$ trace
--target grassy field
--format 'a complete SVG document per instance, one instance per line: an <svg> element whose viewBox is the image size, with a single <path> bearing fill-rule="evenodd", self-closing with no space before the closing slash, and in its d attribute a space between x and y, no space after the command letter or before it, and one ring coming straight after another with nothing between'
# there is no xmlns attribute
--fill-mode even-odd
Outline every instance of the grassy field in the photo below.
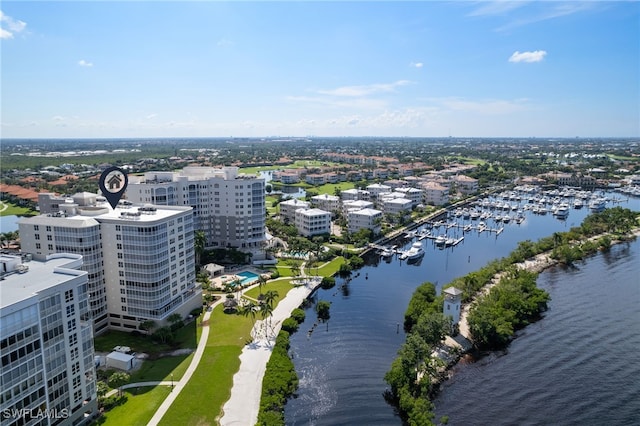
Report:
<svg viewBox="0 0 640 426"><path fill-rule="evenodd" d="M5 201L0 201L0 211L6 204L7 208L1 211L0 212L0 216L8 216L12 215L21 216L37 215L38 212L25 207L21 207L9 202Z"/></svg>
<svg viewBox="0 0 640 426"><path fill-rule="evenodd" d="M265 285L260 289L259 287L255 287L245 292L248 297L255 299L257 299L260 294L272 290L277 291L279 296L275 299L278 303L280 299L285 296L288 291L293 288L290 282L290 279L279 279L271 282Z"/></svg>
<svg viewBox="0 0 640 426"><path fill-rule="evenodd" d="M115 346L129 346L135 352L143 352L152 355L178 348L195 348L197 345L197 321L192 321L177 331L176 336L176 347L165 344L161 344L154 341L149 336L142 334L136 336L126 332L116 331L109 331L99 336L95 337L94 342L95 351L100 352L111 352Z"/></svg>
<svg viewBox="0 0 640 426"><path fill-rule="evenodd" d="M157 409L167 396L172 389L167 386L157 386L153 387L143 387L137 389L133 388L125 390L124 393L128 398L125 404L115 407L104 415L105 419L103 425L112 426L135 426L147 424L154 414Z"/></svg>
<svg viewBox="0 0 640 426"><path fill-rule="evenodd" d="M235 314L224 314L222 305L218 305L214 310L210 318L210 332L205 351L196 371L184 389L163 418L160 424L165 425L191 425L214 424L221 413L223 405L229 398L233 381L233 376L240 366L239 356L245 344L250 341L250 331L253 325L253 319Z"/></svg>
<svg viewBox="0 0 640 426"><path fill-rule="evenodd" d="M132 383L148 381L159 381L170 380L173 373L173 380L178 380L183 376L193 357L193 353L188 355L172 356L163 357L152 361L144 361L141 367L131 374L130 382Z"/></svg>
<svg viewBox="0 0 640 426"><path fill-rule="evenodd" d="M251 167L241 168L240 171L241 173L250 174L256 174L262 171L274 170L287 169L292 169L308 167L308 168L315 167L329 167L339 165L338 163L329 162L325 161L313 160L297 160L292 164L284 166L280 165Z"/></svg>
<svg viewBox="0 0 640 426"><path fill-rule="evenodd" d="M336 184L326 184L312 188L313 191L317 191L320 194L325 194L334 195L337 188L341 191L355 188L354 182L341 182Z"/></svg>
<svg viewBox="0 0 640 426"><path fill-rule="evenodd" d="M213 311L209 320L210 331L205 351L196 371L161 421L160 425L203 425L216 424L222 413L222 406L229 399L233 382L233 376L240 367L239 357L244 346L251 340L250 334L254 319L236 314L227 314L223 312L223 305L218 305ZM105 425L143 425L149 421L170 390L163 385L152 388L130 389L126 392L129 399L125 404L106 413ZM169 380L172 371L176 380L183 375L193 356L192 354L184 357L163 357L149 364L145 363L141 369L132 375L132 382L143 380ZM274 290L280 295L275 302L275 306L292 287L289 279L279 279L268 283L262 287L263 292ZM339 268L342 257L326 264L319 270L330 272ZM128 344L126 340L118 339L117 335L103 341L105 345ZM256 287L247 292L248 296L257 298L261 288ZM134 347L135 341L131 341L130 347ZM121 343L113 344L114 340Z"/></svg>

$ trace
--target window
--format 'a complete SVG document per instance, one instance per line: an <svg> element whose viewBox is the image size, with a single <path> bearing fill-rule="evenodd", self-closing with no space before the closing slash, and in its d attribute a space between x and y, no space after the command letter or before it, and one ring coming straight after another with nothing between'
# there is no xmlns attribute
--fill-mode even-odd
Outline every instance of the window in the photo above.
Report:
<svg viewBox="0 0 640 426"><path fill-rule="evenodd" d="M68 303L74 300L73 288L69 290L65 291L65 302Z"/></svg>
<svg viewBox="0 0 640 426"><path fill-rule="evenodd" d="M35 234L34 238L36 239L34 240L40 240L40 234Z"/></svg>

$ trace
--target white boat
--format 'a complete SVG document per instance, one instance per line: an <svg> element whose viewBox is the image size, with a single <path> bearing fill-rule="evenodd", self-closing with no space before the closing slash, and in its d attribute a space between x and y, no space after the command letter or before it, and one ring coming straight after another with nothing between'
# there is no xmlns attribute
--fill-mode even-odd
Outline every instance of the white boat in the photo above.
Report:
<svg viewBox="0 0 640 426"><path fill-rule="evenodd" d="M580 209L582 208L584 204L582 200L583 199L578 198L574 200L573 207L576 209Z"/></svg>
<svg viewBox="0 0 640 426"><path fill-rule="evenodd" d="M381 257L385 258L389 258L393 256L395 254L395 250L394 250L390 248L384 248L380 253Z"/></svg>
<svg viewBox="0 0 640 426"><path fill-rule="evenodd" d="M408 251L404 252L399 258L405 260L403 259L410 260L417 259L425 254L425 252L422 246L422 243L418 242L414 242Z"/></svg>
<svg viewBox="0 0 640 426"><path fill-rule="evenodd" d="M589 208L594 212L599 212L603 211L606 207L606 200L601 198L596 198L598 199L592 199L589 204Z"/></svg>
<svg viewBox="0 0 640 426"><path fill-rule="evenodd" d="M438 246L443 246L446 242L446 237L443 235L439 235L435 240L435 244Z"/></svg>
<svg viewBox="0 0 640 426"><path fill-rule="evenodd" d="M559 219L566 219L569 214L569 207L567 204L563 203L564 204L560 204L554 212L554 215Z"/></svg>

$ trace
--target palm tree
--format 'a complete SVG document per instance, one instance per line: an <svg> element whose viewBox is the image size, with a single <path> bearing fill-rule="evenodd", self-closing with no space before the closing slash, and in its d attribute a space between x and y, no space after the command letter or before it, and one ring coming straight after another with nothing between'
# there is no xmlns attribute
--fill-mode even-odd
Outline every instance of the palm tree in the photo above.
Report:
<svg viewBox="0 0 640 426"><path fill-rule="evenodd" d="M273 307L273 304L275 300L279 297L279 293L275 290L268 290L264 295L263 299L264 303L269 305Z"/></svg>
<svg viewBox="0 0 640 426"><path fill-rule="evenodd" d="M265 284L266 286L267 281L261 273L258 278L258 284L260 292L260 295L262 295L262 288Z"/></svg>
<svg viewBox="0 0 640 426"><path fill-rule="evenodd" d="M205 248L206 244L206 237L204 231L200 230L196 230L194 234L194 241L195 261L196 265L200 265L201 258Z"/></svg>
<svg viewBox="0 0 640 426"><path fill-rule="evenodd" d="M147 334L150 334L152 329L154 329L157 325L155 321L151 320L146 320L142 322L141 322L139 326L139 328L147 332Z"/></svg>
<svg viewBox="0 0 640 426"><path fill-rule="evenodd" d="M268 303L262 303L260 306L260 313L263 320L263 322L265 330L265 336L267 332L267 319L271 318L271 317L273 313L273 307Z"/></svg>
<svg viewBox="0 0 640 426"><path fill-rule="evenodd" d="M251 317L252 321L252 330L254 326L255 328L256 308L259 308L258 307L253 301L249 301L243 305L240 310L240 314L245 317Z"/></svg>

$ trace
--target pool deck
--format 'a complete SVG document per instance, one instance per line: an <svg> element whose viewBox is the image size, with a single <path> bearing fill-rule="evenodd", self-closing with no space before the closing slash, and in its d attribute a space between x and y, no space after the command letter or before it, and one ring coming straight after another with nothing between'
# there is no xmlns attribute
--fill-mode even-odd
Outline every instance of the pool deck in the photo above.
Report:
<svg viewBox="0 0 640 426"><path fill-rule="evenodd" d="M247 267L232 271L234 273L226 273L220 276L210 278L211 282L213 288L224 289L225 284L235 282L233 281L241 280L248 278L237 274L245 272L251 273L256 275L256 280L261 275L269 275L262 271L263 272L257 271L252 268ZM255 279L254 281L245 285L250 285L255 283ZM268 279L270 277L265 277Z"/></svg>

